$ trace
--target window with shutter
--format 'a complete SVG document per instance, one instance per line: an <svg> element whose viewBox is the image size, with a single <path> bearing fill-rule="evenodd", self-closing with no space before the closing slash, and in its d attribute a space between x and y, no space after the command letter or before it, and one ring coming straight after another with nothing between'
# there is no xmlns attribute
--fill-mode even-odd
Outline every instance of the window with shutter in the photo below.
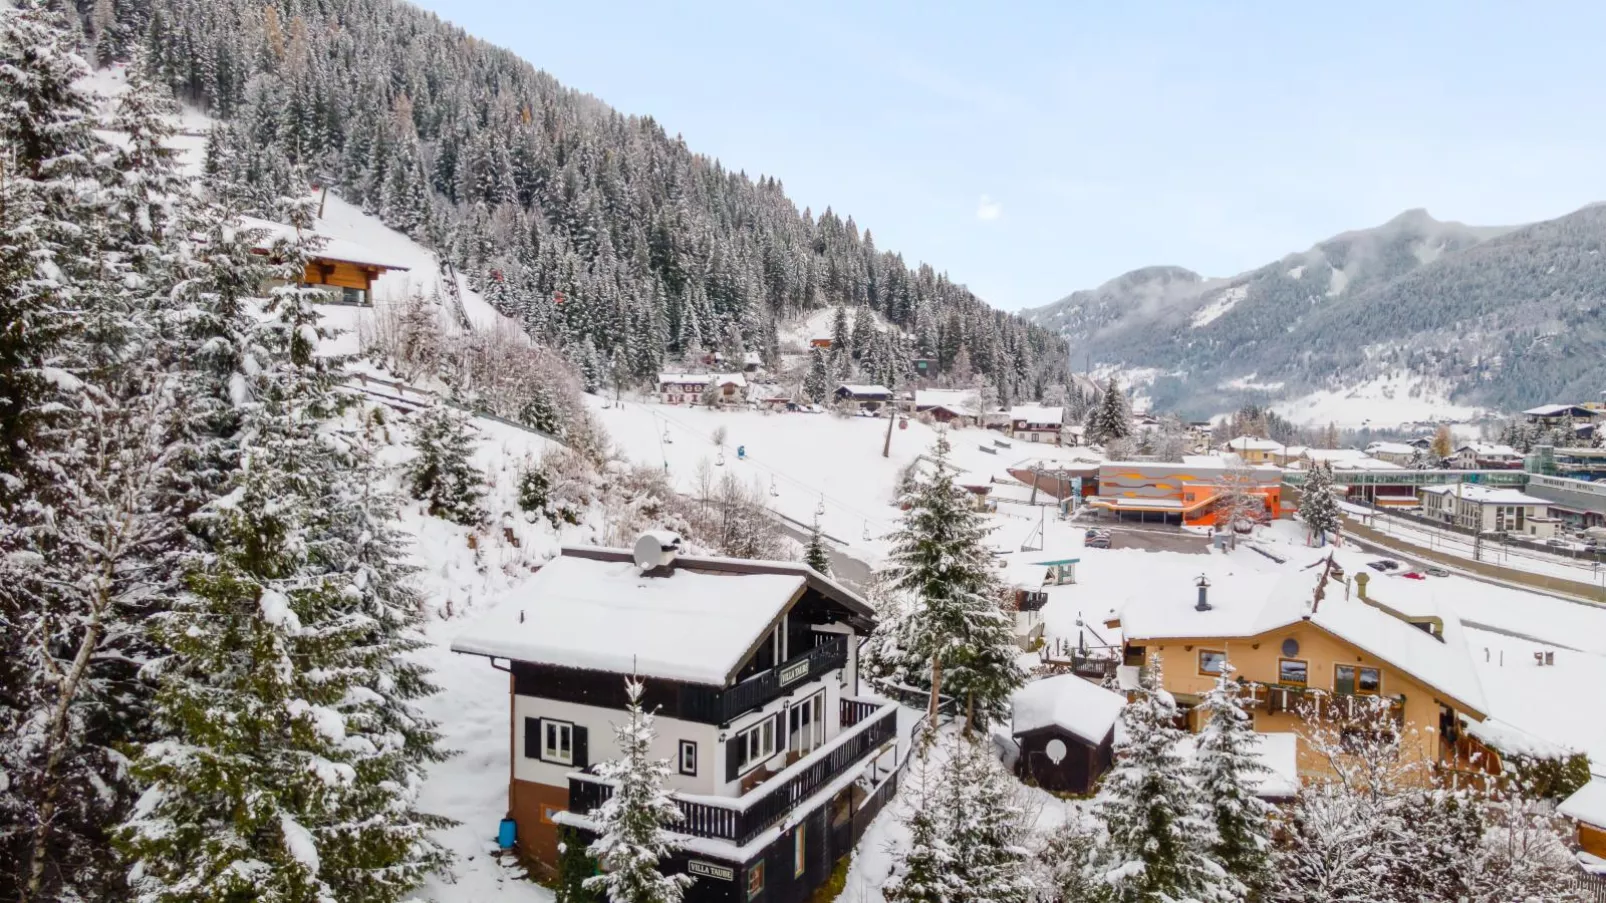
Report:
<svg viewBox="0 0 1606 903"><path fill-rule="evenodd" d="M540 759L541 719L526 717L524 721L524 745L523 754L525 758Z"/></svg>

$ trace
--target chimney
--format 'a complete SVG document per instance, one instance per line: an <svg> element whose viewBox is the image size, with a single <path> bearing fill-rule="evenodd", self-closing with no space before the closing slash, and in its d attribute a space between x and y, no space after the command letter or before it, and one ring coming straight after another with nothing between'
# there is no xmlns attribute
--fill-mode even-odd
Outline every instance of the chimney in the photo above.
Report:
<svg viewBox="0 0 1606 903"><path fill-rule="evenodd" d="M681 538L678 534L668 531L647 531L638 538L633 547L633 560L645 575L667 576L681 546Z"/></svg>
<svg viewBox="0 0 1606 903"><path fill-rule="evenodd" d="M1207 577L1203 573L1194 581L1198 589L1197 601L1195 607L1195 611L1204 612L1212 610L1212 606L1208 603L1208 590L1210 583Z"/></svg>
<svg viewBox="0 0 1606 903"><path fill-rule="evenodd" d="M1370 578L1366 572L1358 570L1354 578L1358 597L1362 600L1367 600L1367 585Z"/></svg>

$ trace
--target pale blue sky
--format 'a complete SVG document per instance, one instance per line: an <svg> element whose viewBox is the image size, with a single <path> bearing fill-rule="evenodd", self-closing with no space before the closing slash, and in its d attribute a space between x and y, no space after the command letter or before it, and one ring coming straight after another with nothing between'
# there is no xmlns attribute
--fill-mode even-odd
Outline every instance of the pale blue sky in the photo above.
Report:
<svg viewBox="0 0 1606 903"><path fill-rule="evenodd" d="M1367 2L1303 4L1215 2L1133 3L704 3L421 0L423 5L626 113L647 114L730 168L778 176L798 204L850 214L885 248L931 263L1005 310L1044 304L1142 265L1177 264L1214 276L1239 272L1348 229L1379 224L1407 208L1425 207L1438 218L1497 225L1554 217L1606 196L1606 3Z"/></svg>

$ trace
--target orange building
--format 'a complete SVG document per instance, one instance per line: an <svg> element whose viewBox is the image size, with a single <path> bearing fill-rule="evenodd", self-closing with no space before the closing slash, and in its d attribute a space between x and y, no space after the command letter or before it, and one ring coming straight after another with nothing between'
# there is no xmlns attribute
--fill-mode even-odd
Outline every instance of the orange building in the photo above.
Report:
<svg viewBox="0 0 1606 903"><path fill-rule="evenodd" d="M1266 517L1283 517L1281 501L1281 471L1275 467L1229 467L1227 459L1214 456L1191 456L1182 463L1106 462L1099 467L1098 494L1087 501L1089 505L1109 511L1123 519L1201 526L1216 525L1220 497L1225 493L1247 492L1259 497Z"/></svg>
<svg viewBox="0 0 1606 903"><path fill-rule="evenodd" d="M1202 727L1191 710L1215 684L1229 661L1259 733L1300 733L1297 760L1301 777L1318 776L1326 772L1326 761L1306 738L1323 723L1336 732L1349 731L1364 712L1363 701L1381 700L1400 731L1402 756L1429 766L1423 774L1453 772L1481 783L1499 772L1499 756L1472 736L1470 728L1486 719L1487 704L1458 620L1449 612L1419 610L1408 614L1366 595L1364 573L1355 587L1305 571L1284 581L1265 599L1246 599L1222 592L1211 598L1208 581L1197 584L1197 596L1180 589L1176 596L1131 603L1106 622L1121 631L1128 683L1154 658L1162 665L1163 684L1188 714L1191 729ZM1314 591L1324 580L1322 599Z"/></svg>

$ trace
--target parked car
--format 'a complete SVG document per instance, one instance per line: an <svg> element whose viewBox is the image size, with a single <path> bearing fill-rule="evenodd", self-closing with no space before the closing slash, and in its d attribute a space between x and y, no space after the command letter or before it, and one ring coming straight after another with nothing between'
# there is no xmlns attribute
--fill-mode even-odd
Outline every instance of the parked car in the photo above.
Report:
<svg viewBox="0 0 1606 903"><path fill-rule="evenodd" d="M1416 580L1426 580L1425 576L1421 573L1414 571L1409 571L1398 575L1404 578Z"/></svg>
<svg viewBox="0 0 1606 903"><path fill-rule="evenodd" d="M1085 533L1084 543L1085 547L1092 548L1102 548L1106 549L1110 547L1110 535L1108 531L1097 529L1090 529Z"/></svg>
<svg viewBox="0 0 1606 903"><path fill-rule="evenodd" d="M1423 573L1436 577L1446 577L1450 576L1450 572L1444 568L1433 566L1423 568Z"/></svg>
<svg viewBox="0 0 1606 903"><path fill-rule="evenodd" d="M1400 566L1399 562L1389 559L1381 559L1376 561L1368 562L1367 566L1379 572L1388 572L1398 570Z"/></svg>

